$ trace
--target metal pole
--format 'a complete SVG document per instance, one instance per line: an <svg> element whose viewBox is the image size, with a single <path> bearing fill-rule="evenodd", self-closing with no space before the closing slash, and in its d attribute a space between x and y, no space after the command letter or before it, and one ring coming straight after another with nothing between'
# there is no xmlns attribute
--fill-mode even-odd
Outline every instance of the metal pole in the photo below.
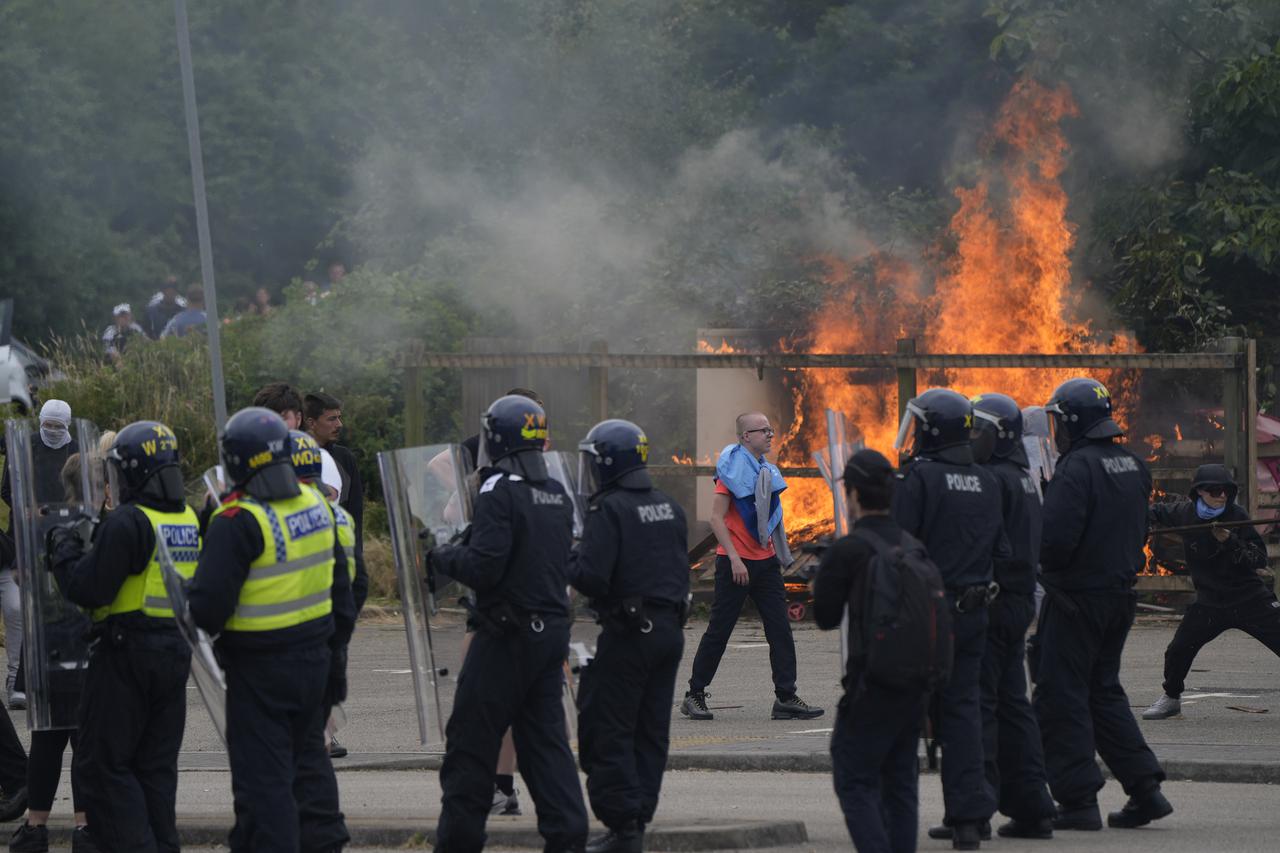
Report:
<svg viewBox="0 0 1280 853"><path fill-rule="evenodd" d="M210 358L216 434L221 437L227 418L224 380L220 344L220 326L216 304L216 291L213 267L201 144L189 36L188 19L185 0L175 0L176 33L181 75L195 209Z"/></svg>

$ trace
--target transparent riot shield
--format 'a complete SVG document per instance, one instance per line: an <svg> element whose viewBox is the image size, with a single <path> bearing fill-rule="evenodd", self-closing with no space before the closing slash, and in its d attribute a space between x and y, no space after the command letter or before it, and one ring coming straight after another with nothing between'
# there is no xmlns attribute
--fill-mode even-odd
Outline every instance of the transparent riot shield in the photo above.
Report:
<svg viewBox="0 0 1280 853"><path fill-rule="evenodd" d="M216 506L221 502L221 496L227 492L227 486L223 466L215 465L206 470L202 475L202 481L206 491L207 498Z"/></svg>
<svg viewBox="0 0 1280 853"><path fill-rule="evenodd" d="M105 501L105 478L98 431L92 423L79 418L71 426L71 447L52 449L45 445L35 424L25 420L9 420L6 424L7 459L12 492L11 513L24 618L23 664L28 704L28 725L33 730L75 729L80 694L89 657L88 636L92 624L87 614L63 596L46 560L46 539L52 527L73 526L88 546L96 519Z"/></svg>
<svg viewBox="0 0 1280 853"><path fill-rule="evenodd" d="M573 535L575 540L581 538L584 519L584 510L582 504L582 497L578 491L576 454L560 451L546 451L544 455L549 475L563 486L570 498L574 507Z"/></svg>
<svg viewBox="0 0 1280 853"><path fill-rule="evenodd" d="M426 553L437 543L447 542L471 521L471 501L467 483L468 469L460 445L443 444L382 452L378 456L407 637L421 743L430 748L443 748L445 724L451 711L457 672L461 669L466 617L458 599L470 593L461 584L443 575L427 578Z"/></svg>
<svg viewBox="0 0 1280 853"><path fill-rule="evenodd" d="M157 543L157 558L162 570L164 582L177 627L192 652L191 665L191 675L225 749L226 746L226 684L225 675L215 656L212 641L209 635L195 624L190 614L183 579L175 567L166 543L160 538Z"/></svg>

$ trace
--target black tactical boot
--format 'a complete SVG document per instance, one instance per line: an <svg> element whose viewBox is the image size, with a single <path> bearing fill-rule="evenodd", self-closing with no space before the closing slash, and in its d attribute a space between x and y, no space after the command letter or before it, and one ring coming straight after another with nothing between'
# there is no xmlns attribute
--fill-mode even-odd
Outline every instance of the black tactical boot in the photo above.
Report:
<svg viewBox="0 0 1280 853"><path fill-rule="evenodd" d="M953 827L945 823L941 825L932 827L928 831L928 837L932 839L945 840L949 840L953 838ZM980 825L979 830L980 840L991 840L991 825L989 821L984 821Z"/></svg>
<svg viewBox="0 0 1280 853"><path fill-rule="evenodd" d="M643 833L635 821L628 821L618 827L610 829L605 835L591 841L587 845L585 849L586 853L642 853L643 845Z"/></svg>
<svg viewBox="0 0 1280 853"><path fill-rule="evenodd" d="M1109 813L1107 823L1111 828L1136 828L1167 816L1173 812L1173 808L1158 787L1141 794L1132 795L1123 808L1119 811Z"/></svg>
<svg viewBox="0 0 1280 853"><path fill-rule="evenodd" d="M999 837L1030 839L1053 839L1054 821L1048 818L1036 820L1021 820L1015 818L1000 826L997 831Z"/></svg>
<svg viewBox="0 0 1280 853"><path fill-rule="evenodd" d="M979 823L965 822L953 824L952 847L957 850L980 850L980 828Z"/></svg>
<svg viewBox="0 0 1280 853"><path fill-rule="evenodd" d="M807 704L794 694L784 699L779 697L772 706L771 719L776 720L805 720L817 718L824 714L824 709L814 707Z"/></svg>
<svg viewBox="0 0 1280 853"><path fill-rule="evenodd" d="M1102 829L1102 822L1100 813L1095 797L1090 800L1072 803L1060 803L1057 816L1052 821L1054 830L1063 830L1097 831Z"/></svg>
<svg viewBox="0 0 1280 853"><path fill-rule="evenodd" d="M685 697L680 708L682 714L694 720L712 720L714 715L707 709L706 698L708 694L704 691L695 692L689 691Z"/></svg>
<svg viewBox="0 0 1280 853"><path fill-rule="evenodd" d="M24 821L13 834L9 843L10 853L48 853L48 834L47 827L43 825L34 826Z"/></svg>

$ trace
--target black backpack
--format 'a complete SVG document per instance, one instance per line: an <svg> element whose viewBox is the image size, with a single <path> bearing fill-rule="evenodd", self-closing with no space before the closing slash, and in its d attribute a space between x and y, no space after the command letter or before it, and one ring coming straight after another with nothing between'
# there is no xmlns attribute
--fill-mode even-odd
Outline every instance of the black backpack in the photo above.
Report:
<svg viewBox="0 0 1280 853"><path fill-rule="evenodd" d="M852 534L875 549L869 564L860 636L851 631L851 654L865 656L864 678L869 683L900 691L929 691L946 682L951 674L953 651L952 620L940 571L928 556L922 543L904 532L899 546L890 545L873 533L857 530Z"/></svg>

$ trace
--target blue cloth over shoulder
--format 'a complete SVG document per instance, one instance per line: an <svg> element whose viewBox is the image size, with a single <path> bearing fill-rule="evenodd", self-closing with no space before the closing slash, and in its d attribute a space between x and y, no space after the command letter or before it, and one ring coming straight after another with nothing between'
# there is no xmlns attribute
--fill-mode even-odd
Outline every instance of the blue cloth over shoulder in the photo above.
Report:
<svg viewBox="0 0 1280 853"><path fill-rule="evenodd" d="M757 460L742 444L735 443L725 447L717 460L716 477L729 491L748 531L752 532L761 545L767 545L774 532L781 527L783 512L779 495L788 487L777 466L762 458ZM767 515L767 523L761 524L761 517Z"/></svg>

